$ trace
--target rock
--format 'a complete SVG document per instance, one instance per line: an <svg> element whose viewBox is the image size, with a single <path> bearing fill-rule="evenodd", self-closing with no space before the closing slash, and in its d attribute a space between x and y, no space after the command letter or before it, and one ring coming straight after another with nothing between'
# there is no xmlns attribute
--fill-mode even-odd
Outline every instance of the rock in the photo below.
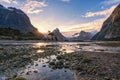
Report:
<svg viewBox="0 0 120 80"><path fill-rule="evenodd" d="M43 67L46 67L46 65L43 65Z"/></svg>
<svg viewBox="0 0 120 80"><path fill-rule="evenodd" d="M35 65L36 66L38 66L37 62Z"/></svg>
<svg viewBox="0 0 120 80"><path fill-rule="evenodd" d="M34 70L34 73L38 73L38 71L36 70Z"/></svg>
<svg viewBox="0 0 120 80"><path fill-rule="evenodd" d="M4 50L4 48L0 48L0 50Z"/></svg>
<svg viewBox="0 0 120 80"><path fill-rule="evenodd" d="M29 70L26 74L27 75L31 74L30 73Z"/></svg>
<svg viewBox="0 0 120 80"><path fill-rule="evenodd" d="M0 59L2 59L6 58L6 55L5 55L1 53L0 54Z"/></svg>
<svg viewBox="0 0 120 80"><path fill-rule="evenodd" d="M50 62L49 65L55 65L55 62Z"/></svg>
<svg viewBox="0 0 120 80"><path fill-rule="evenodd" d="M108 19L104 22L102 27L100 31L101 32L99 32L91 39L94 40L115 40L119 41L120 39L120 4L119 4L112 13Z"/></svg>
<svg viewBox="0 0 120 80"><path fill-rule="evenodd" d="M62 57L63 56L59 55L56 57L58 60L62 59Z"/></svg>

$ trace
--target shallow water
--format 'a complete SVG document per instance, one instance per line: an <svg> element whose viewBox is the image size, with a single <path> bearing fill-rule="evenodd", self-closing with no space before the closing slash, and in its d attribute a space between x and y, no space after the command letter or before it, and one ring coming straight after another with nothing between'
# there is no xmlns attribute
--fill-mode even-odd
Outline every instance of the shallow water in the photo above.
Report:
<svg viewBox="0 0 120 80"><path fill-rule="evenodd" d="M54 69L56 70L51 69L48 65L48 61L55 60L56 58L56 52L61 52L59 53L65 54L73 52L82 51L102 52L116 53L120 53L120 42L49 42L31 41L15 41L11 40L13 41L0 41L0 54L6 52L6 54L12 54L16 55L21 54L20 56L25 54L28 53L30 53L26 55L29 56L39 55L44 55L46 53L51 53L41 57L36 57L34 58L32 57L29 59L33 60L24 66L26 67L18 68L12 68L13 65L10 65L11 69L8 74L7 70L3 72L3 71L0 71L0 75L0 80L5 80L5 78L8 78L9 74L13 72L10 71L16 71L14 72L18 75L21 75L26 77L30 80L74 80L74 71L67 69ZM7 60L4 61L4 59L1 64L1 66L3 66L2 63L3 63ZM113 44L116 44L116 43L118 44L113 46ZM112 43L112 45L108 45L111 43ZM3 68L1 67L0 67L0 70ZM9 62L7 63L10 64ZM7 67L7 64L6 65Z"/></svg>

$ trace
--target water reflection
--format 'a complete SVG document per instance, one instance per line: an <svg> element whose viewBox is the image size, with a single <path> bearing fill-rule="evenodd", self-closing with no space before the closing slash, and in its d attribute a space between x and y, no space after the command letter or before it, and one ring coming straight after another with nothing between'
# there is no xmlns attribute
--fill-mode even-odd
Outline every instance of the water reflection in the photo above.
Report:
<svg viewBox="0 0 120 80"><path fill-rule="evenodd" d="M34 43L33 46L37 48L37 47L46 46L48 44L44 42L41 43L41 42L38 43Z"/></svg>
<svg viewBox="0 0 120 80"><path fill-rule="evenodd" d="M43 53L45 51L43 50L37 50L37 53Z"/></svg>

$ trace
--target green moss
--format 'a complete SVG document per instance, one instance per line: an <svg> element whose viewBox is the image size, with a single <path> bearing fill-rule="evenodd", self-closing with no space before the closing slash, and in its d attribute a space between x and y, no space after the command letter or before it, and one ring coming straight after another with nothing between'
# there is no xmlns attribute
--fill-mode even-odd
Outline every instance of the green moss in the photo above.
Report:
<svg viewBox="0 0 120 80"><path fill-rule="evenodd" d="M29 80L27 79L26 78L22 76L19 76L14 79L15 80Z"/></svg>

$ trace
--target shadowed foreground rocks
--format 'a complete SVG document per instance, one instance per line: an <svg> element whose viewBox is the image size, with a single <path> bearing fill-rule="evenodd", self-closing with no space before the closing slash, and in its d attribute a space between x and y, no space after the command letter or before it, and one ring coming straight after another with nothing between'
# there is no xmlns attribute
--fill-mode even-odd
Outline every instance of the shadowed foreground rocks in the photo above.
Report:
<svg viewBox="0 0 120 80"><path fill-rule="evenodd" d="M56 61L49 62L51 63L49 64L53 69L62 68L67 68L71 69L75 71L74 76L75 80L120 80L120 61L119 63L120 59L120 54L118 53L113 53L97 52L73 52L75 53L60 55L59 54Z"/></svg>

